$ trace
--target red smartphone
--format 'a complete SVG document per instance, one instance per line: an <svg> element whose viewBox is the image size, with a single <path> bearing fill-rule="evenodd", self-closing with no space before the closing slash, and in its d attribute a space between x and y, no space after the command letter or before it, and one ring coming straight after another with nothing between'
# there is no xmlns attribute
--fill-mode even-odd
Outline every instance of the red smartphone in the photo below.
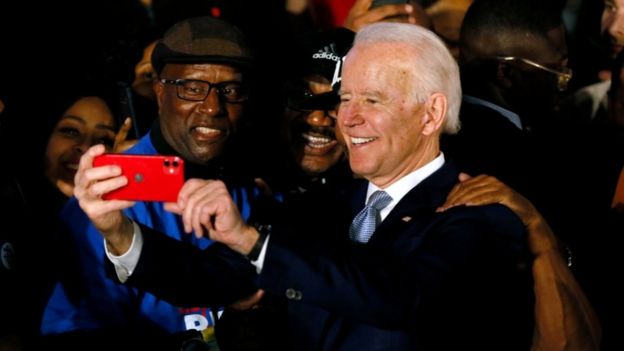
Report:
<svg viewBox="0 0 624 351"><path fill-rule="evenodd" d="M110 192L102 197L107 200L114 199L137 201L154 201L173 202L177 201L178 194L184 182L184 160L176 156L119 154L110 153L101 155L95 158L93 163L94 167L106 165L116 165L122 168L122 174L128 178L128 185Z"/></svg>

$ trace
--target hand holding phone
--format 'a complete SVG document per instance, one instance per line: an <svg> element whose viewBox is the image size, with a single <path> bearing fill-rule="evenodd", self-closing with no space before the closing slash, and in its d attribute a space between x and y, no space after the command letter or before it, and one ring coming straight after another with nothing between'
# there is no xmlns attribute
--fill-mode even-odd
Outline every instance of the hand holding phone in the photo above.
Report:
<svg viewBox="0 0 624 351"><path fill-rule="evenodd" d="M176 156L119 154L110 153L97 156L93 162L93 166L114 165L121 167L123 175L127 177L128 183L123 187L112 191L102 196L106 200L115 199L137 201L154 201L173 202L177 201L178 194L185 181L184 176L184 160Z"/></svg>

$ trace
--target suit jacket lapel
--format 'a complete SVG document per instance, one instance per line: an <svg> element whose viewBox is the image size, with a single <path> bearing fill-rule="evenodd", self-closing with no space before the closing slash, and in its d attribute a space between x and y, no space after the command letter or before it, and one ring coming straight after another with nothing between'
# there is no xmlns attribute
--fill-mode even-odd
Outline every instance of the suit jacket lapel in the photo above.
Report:
<svg viewBox="0 0 624 351"><path fill-rule="evenodd" d="M442 167L407 193L393 209L376 230L369 243L391 240L404 231L403 229L426 216L432 215L437 207L439 207L445 200L447 195L458 180L458 171L452 162L447 161Z"/></svg>

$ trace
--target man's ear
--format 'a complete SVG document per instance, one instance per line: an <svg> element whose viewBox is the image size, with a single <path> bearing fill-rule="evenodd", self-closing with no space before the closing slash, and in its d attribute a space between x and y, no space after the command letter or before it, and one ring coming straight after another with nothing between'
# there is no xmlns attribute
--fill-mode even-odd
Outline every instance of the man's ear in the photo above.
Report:
<svg viewBox="0 0 624 351"><path fill-rule="evenodd" d="M497 79L499 86L500 84L503 88L507 89L511 88L512 84L511 74L512 74L513 67L511 67L508 63L502 62L498 62L497 65L496 70L497 68L496 75Z"/></svg>
<svg viewBox="0 0 624 351"><path fill-rule="evenodd" d="M160 106L162 106L162 101L164 97L164 84L160 82L159 78L157 76L156 79L154 79L152 83L153 85L153 89L155 93L157 101L160 110Z"/></svg>
<svg viewBox="0 0 624 351"><path fill-rule="evenodd" d="M433 135L435 133L440 130L446 118L447 106L447 98L443 93L436 92L431 95L425 105L426 110L423 116L423 129L422 133L427 136Z"/></svg>

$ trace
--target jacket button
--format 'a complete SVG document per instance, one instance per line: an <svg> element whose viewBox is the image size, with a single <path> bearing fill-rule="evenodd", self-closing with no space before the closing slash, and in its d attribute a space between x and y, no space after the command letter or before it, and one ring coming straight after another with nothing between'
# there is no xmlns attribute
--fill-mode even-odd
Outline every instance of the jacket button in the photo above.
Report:
<svg viewBox="0 0 624 351"><path fill-rule="evenodd" d="M302 292L291 288L290 288L286 290L285 294L288 299L297 301L302 299Z"/></svg>

